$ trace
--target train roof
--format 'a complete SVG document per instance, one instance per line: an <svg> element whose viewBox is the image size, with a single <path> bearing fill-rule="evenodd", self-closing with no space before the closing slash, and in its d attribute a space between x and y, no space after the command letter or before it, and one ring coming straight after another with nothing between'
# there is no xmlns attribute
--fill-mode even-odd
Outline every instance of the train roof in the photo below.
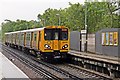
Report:
<svg viewBox="0 0 120 80"><path fill-rule="evenodd" d="M68 27L62 26L47 26L44 28L66 28Z"/></svg>
<svg viewBox="0 0 120 80"><path fill-rule="evenodd" d="M9 32L4 34L10 34L19 33L21 31L16 31L14 32Z"/></svg>
<svg viewBox="0 0 120 80"><path fill-rule="evenodd" d="M20 32L30 32L43 30L45 27L41 28L36 28L27 30L23 30Z"/></svg>
<svg viewBox="0 0 120 80"><path fill-rule="evenodd" d="M68 28L64 26L47 26L42 28L37 28L25 30L18 31L5 33L6 34L11 34L18 33L27 32L40 31L46 28Z"/></svg>
<svg viewBox="0 0 120 80"><path fill-rule="evenodd" d="M18 31L5 33L6 34L12 34L16 33L27 32L38 31L43 30L45 27L41 28L38 28L25 30Z"/></svg>

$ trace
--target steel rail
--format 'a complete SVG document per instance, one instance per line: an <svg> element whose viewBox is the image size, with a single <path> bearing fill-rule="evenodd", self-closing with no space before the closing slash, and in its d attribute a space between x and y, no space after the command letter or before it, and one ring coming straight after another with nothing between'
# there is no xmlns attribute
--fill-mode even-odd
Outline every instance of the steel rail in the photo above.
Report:
<svg viewBox="0 0 120 80"><path fill-rule="evenodd" d="M70 79L79 80L83 80L83 79L71 74L68 72L53 65L42 61L32 56L31 56L27 55L27 58L29 56L29 58L37 62L38 63L39 63L46 66L51 69L53 69L53 70L58 72L66 76ZM21 56L17 54L17 56L21 57ZM16 52L9 50L14 53ZM28 64L30 64L29 62ZM5 46L5 45L4 44L4 46ZM7 47L7 49L8 49L8 48ZM23 59L22 58L22 60L23 60ZM43 69L42 68L42 70L43 70ZM46 72L47 72L47 71L46 70Z"/></svg>
<svg viewBox="0 0 120 80"><path fill-rule="evenodd" d="M3 53L7 52L8 53L20 61L34 70L34 71L48 79L50 79L57 80L55 79L60 80L62 79L58 77L57 76L50 73L49 71L45 70L44 69L40 67L28 60L17 54L13 51L12 51L7 48L5 50L5 46L4 48L1 49L3 49Z"/></svg>

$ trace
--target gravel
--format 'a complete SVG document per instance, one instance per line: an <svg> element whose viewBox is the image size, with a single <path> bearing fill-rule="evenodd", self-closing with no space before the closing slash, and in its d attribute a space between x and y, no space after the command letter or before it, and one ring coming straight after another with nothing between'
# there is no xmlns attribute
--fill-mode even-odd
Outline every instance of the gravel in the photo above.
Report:
<svg viewBox="0 0 120 80"><path fill-rule="evenodd" d="M65 70L70 73L80 78L87 79L91 79L92 80L94 78L95 79L97 77L91 74L88 74L88 73L76 68L73 68L69 66L66 64L61 65L57 64L56 66L64 70Z"/></svg>

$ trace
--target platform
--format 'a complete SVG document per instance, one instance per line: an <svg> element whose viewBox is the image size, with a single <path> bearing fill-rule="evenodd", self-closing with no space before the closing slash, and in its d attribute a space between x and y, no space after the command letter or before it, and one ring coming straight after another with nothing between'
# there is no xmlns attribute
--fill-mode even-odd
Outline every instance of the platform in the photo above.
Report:
<svg viewBox="0 0 120 80"><path fill-rule="evenodd" d="M102 61L115 64L120 64L120 58L116 57L107 56L103 55L94 54L87 52L89 53L75 51L73 50L69 50L71 51L67 54L69 54L80 57L92 59L100 61Z"/></svg>
<svg viewBox="0 0 120 80"><path fill-rule="evenodd" d="M28 80L28 76L24 73L17 67L7 58L0 52L0 66L1 64L0 69L0 80L3 78L21 78L19 79L23 78L27 78Z"/></svg>

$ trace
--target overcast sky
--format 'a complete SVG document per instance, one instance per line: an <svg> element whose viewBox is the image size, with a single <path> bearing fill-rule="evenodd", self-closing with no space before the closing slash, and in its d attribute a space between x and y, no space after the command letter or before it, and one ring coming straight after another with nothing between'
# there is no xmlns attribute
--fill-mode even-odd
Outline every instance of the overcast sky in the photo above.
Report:
<svg viewBox="0 0 120 80"><path fill-rule="evenodd" d="M78 3L78 2L82 4L84 3L84 0L0 0L0 24L2 21L3 23L5 19L13 20L14 21L18 19L26 20L30 21L28 20L37 20L37 16L40 12L41 14L44 13L45 10L49 8L58 9L63 8L61 9L68 7L69 7L68 1L69 2L74 3Z"/></svg>

